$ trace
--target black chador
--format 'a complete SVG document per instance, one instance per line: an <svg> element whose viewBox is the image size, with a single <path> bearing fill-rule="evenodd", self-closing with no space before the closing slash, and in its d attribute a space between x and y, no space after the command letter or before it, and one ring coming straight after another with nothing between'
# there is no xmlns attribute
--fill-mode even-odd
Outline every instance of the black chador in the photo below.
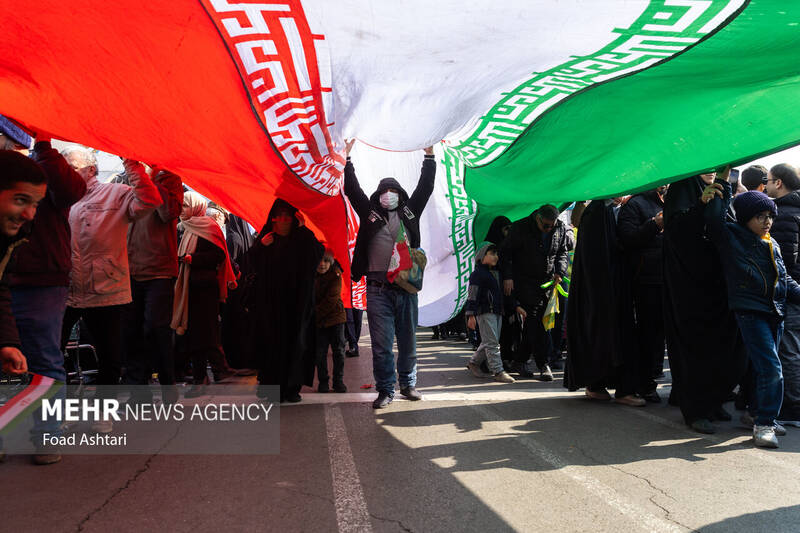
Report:
<svg viewBox="0 0 800 533"><path fill-rule="evenodd" d="M634 367L636 363L635 350L636 342L633 324L632 296L627 276L627 266L617 240L615 206L611 200L594 200L587 207L582 216L578 232L567 309L567 322L568 354L564 382L565 387L572 391L586 386L592 389L615 388L618 398L636 393Z"/></svg>
<svg viewBox="0 0 800 533"><path fill-rule="evenodd" d="M671 402L679 404L686 423L690 424L700 419L713 419L714 414L744 373L746 358L734 315L728 308L726 287L719 256L713 244L705 235L704 206L699 200L705 184L699 176L694 176L671 185L666 195L664 213L664 310L665 328L673 386Z"/></svg>

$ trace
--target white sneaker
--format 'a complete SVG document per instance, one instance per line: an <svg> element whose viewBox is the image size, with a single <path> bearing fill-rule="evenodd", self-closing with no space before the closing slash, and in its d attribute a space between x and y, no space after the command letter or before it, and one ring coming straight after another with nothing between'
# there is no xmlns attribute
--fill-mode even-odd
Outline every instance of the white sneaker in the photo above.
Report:
<svg viewBox="0 0 800 533"><path fill-rule="evenodd" d="M97 433L101 433L105 434L110 433L113 429L113 422L110 420L100 420L93 423L91 427L91 430Z"/></svg>
<svg viewBox="0 0 800 533"><path fill-rule="evenodd" d="M774 427L776 436L784 436L786 435L786 431L785 427L776 421L775 420L773 427Z"/></svg>
<svg viewBox="0 0 800 533"><path fill-rule="evenodd" d="M753 425L753 438L755 446L769 448L778 448L779 444L776 434L775 427L770 425L768 426Z"/></svg>

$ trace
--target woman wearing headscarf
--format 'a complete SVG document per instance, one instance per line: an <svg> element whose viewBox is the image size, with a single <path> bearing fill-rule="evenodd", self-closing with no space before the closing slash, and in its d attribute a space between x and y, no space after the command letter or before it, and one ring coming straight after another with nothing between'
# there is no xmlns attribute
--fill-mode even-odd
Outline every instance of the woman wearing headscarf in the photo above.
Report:
<svg viewBox="0 0 800 533"><path fill-rule="evenodd" d="M183 233L178 248L180 267L178 278L176 283L171 327L180 335L184 336L185 350L192 363L194 386L184 395L188 398L202 395L207 378L206 369L209 359L214 357L219 345L219 325L218 321L219 303L226 300L228 287L235 288L236 283L222 230L215 220L206 215L206 201L200 194L191 191L184 194L183 207L180 217Z"/></svg>
<svg viewBox="0 0 800 533"><path fill-rule="evenodd" d="M245 302L252 314L250 343L259 367L258 381L260 385L280 386L280 401L301 402L299 391L304 384L313 385L314 361L314 283L317 267L323 255L324 248L309 229L303 225L297 209L282 199L276 199L269 213L267 221L246 256L246 272L254 278Z"/></svg>
<svg viewBox="0 0 800 533"><path fill-rule="evenodd" d="M635 371L636 347L632 307L633 300L627 280L628 274L617 236L616 214L619 204L618 199L591 200L582 215L575 251L567 311L568 353L563 384L571 391L584 387L586 398L607 402L612 398L606 388L615 388L615 402L631 406L645 406L645 401L636 395Z"/></svg>
<svg viewBox="0 0 800 533"><path fill-rule="evenodd" d="M663 246L664 268L664 312L665 328L673 386L670 402L680 406L686 424L701 433L713 433L715 429L711 422L715 419L730 420L731 416L722 409L722 403L744 373L747 359L734 315L728 307L726 285L718 252L707 236L703 205L700 200L704 187L714 181L715 174L711 173L691 177L671 185L665 197Z"/></svg>
<svg viewBox="0 0 800 533"><path fill-rule="evenodd" d="M243 302L244 291L240 288L229 291L228 297L222 309L222 317L221 330L222 344L226 358L231 367L239 369L254 369L256 365L249 347L245 341L247 334L247 316ZM254 237L247 222L233 213L227 213L224 231L229 255L236 274L241 270L245 254L249 251L254 242Z"/></svg>

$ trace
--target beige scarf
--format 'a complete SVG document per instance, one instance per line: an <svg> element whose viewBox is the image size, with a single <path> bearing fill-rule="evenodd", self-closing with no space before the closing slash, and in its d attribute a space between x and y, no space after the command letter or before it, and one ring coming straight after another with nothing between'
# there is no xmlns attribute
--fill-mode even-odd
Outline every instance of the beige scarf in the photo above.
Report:
<svg viewBox="0 0 800 533"><path fill-rule="evenodd" d="M220 227L214 220L209 217L205 216L206 200L196 192L190 191L184 194L183 209L181 216L184 233L178 248L179 257L194 253L197 247L198 238L202 238L212 243L224 251L225 257L222 268L218 268L217 274L219 286L220 301L226 301L228 288L236 288L236 278L232 268L224 236ZM174 291L173 311L171 325L178 335L184 335L188 326L188 315L189 281L191 269L191 265L181 261L179 272Z"/></svg>

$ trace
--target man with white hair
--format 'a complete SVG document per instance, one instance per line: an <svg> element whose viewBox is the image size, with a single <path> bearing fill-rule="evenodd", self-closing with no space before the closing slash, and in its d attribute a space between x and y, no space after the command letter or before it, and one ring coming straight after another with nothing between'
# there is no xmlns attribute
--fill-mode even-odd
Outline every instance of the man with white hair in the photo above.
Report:
<svg viewBox="0 0 800 533"><path fill-rule="evenodd" d="M98 168L92 151L80 148L70 148L63 153L70 166L86 181L87 191L82 200L72 206L69 216L71 231L72 265L69 294L62 332L62 345L64 345L75 322L82 318L90 331L99 360L98 385L118 385L121 373L122 310L124 305L132 302L127 245L128 223L145 215L162 204L161 195L140 162L124 159L124 167L132 185L101 183L97 180ZM110 421L96 423L95 431L108 433L112 429Z"/></svg>

